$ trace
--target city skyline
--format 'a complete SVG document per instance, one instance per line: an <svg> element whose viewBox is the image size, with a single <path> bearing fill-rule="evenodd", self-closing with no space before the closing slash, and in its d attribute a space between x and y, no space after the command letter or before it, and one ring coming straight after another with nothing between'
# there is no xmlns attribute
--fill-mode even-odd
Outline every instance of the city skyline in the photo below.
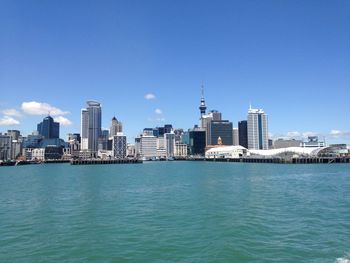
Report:
<svg viewBox="0 0 350 263"><path fill-rule="evenodd" d="M349 16L350 4L344 1L303 3L303 9L298 9L298 3L289 0L280 5L273 1L261 3L223 2L219 5L199 2L165 3L154 1L151 8L147 3L120 3L108 2L104 4L76 2L42 3L40 8L32 3L24 3L17 1L4 1L0 3L2 31L0 74L1 99L0 104L0 130L17 129L28 135L36 129L35 125L48 113L61 123L60 137L66 139L66 134L80 131L80 110L89 98L101 102L103 108L102 127L108 129L113 115L122 122L129 141L138 135L144 127L153 127L171 123L174 127L187 129L198 123L201 84L204 84L207 108L218 110L237 127L238 121L244 120L250 103L256 108L262 108L269 114L269 130L273 138L286 136L299 137L315 133L331 143L344 142L350 144L350 124L348 120L350 55Z"/></svg>

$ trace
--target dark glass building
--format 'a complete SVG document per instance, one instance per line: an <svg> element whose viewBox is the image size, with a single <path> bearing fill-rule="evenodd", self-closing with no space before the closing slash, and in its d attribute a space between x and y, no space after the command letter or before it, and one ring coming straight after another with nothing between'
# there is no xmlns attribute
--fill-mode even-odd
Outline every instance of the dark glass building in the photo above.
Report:
<svg viewBox="0 0 350 263"><path fill-rule="evenodd" d="M48 116L44 118L42 122L37 125L37 129L38 133L46 139L54 139L59 138L59 124L58 122L54 122L53 118L50 116Z"/></svg>
<svg viewBox="0 0 350 263"><path fill-rule="evenodd" d="M232 123L227 120L221 120L217 121L211 120L213 121L208 122L207 131L207 144L210 145L217 145L218 143L218 139L220 136L222 144L223 145L233 145L233 132L232 134L233 127Z"/></svg>
<svg viewBox="0 0 350 263"><path fill-rule="evenodd" d="M239 121L238 124L239 141L239 145L244 146L242 147L248 148L248 138L247 125L247 121L245 120L241 120L243 121Z"/></svg>
<svg viewBox="0 0 350 263"><path fill-rule="evenodd" d="M201 129L192 129L194 130L189 130L189 149L190 155L199 155L204 156L205 152L206 142L206 134L205 130Z"/></svg>

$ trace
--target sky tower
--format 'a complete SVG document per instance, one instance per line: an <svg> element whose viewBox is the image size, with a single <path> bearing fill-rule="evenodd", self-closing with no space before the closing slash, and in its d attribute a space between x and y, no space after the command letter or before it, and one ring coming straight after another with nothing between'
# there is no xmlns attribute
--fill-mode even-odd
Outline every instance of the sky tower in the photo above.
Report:
<svg viewBox="0 0 350 263"><path fill-rule="evenodd" d="M199 106L201 117L206 114L206 110L207 108L205 104L204 93L204 87L202 84L201 91L201 97L200 108Z"/></svg>

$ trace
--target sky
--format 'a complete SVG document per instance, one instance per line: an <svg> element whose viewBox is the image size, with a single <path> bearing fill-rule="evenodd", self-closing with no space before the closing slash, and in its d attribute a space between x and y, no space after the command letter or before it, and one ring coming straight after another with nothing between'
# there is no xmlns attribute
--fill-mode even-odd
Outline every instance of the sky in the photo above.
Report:
<svg viewBox="0 0 350 263"><path fill-rule="evenodd" d="M246 119L248 107L264 109L269 118L269 131L271 137L299 138L314 134L324 137L331 143L350 143L350 15L350 0L287 0L197 1L193 0L105 1L34 1L0 0L0 133L10 129L20 129L25 136L35 130L38 122L49 113L61 124L61 137L65 139L67 133L80 131L80 110L85 107L87 100L96 100L102 103L102 127L108 128L114 115L123 123L125 134L131 139L138 135L145 127L155 127L170 123L176 128L187 129L198 123L201 88L203 84L208 110L218 110L237 127L237 121Z"/></svg>

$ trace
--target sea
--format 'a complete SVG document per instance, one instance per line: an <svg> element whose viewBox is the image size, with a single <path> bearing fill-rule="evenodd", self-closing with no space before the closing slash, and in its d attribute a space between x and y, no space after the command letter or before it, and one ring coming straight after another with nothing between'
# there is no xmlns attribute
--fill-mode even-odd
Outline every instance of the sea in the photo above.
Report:
<svg viewBox="0 0 350 263"><path fill-rule="evenodd" d="M281 262L350 263L350 164L269 164L229 163L197 161L156 161L137 164L94 165L47 164L7 167L0 167L0 262Z"/></svg>

